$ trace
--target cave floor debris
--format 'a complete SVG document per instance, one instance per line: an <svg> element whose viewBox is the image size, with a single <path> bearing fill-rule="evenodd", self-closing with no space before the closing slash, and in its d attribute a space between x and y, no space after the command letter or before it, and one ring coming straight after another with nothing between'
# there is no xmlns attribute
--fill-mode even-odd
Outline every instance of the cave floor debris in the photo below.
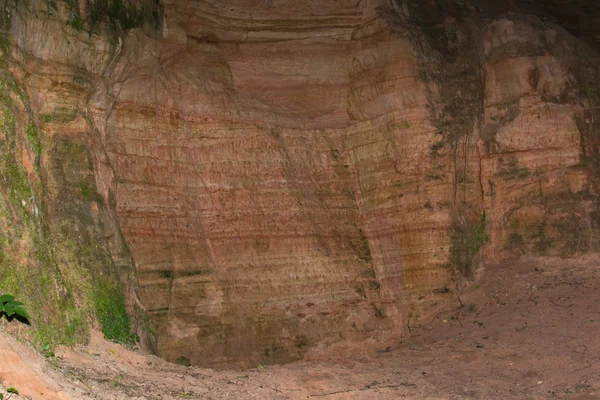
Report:
<svg viewBox="0 0 600 400"><path fill-rule="evenodd" d="M103 340L95 333L89 346L59 349L54 358L46 358L5 334L1 334L0 373L5 387L14 386L33 399L237 399L552 399L600 399L600 255L590 255L571 259L549 258L526 258L514 263L485 267L480 279L457 297L455 305L412 328L410 337L386 351L362 355L342 361L308 361L236 371L221 371L176 365Z"/></svg>

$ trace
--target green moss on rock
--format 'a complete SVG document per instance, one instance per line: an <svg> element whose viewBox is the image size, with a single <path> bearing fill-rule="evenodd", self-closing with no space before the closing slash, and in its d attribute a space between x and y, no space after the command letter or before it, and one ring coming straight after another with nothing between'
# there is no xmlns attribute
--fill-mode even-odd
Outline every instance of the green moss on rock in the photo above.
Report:
<svg viewBox="0 0 600 400"><path fill-rule="evenodd" d="M453 230L451 248L451 259L454 265L458 266L463 276L468 277L473 277L473 260L478 253L482 246L486 244L489 238L486 232L487 220L485 212L482 212L478 224L471 224L467 222L463 224L455 224Z"/></svg>
<svg viewBox="0 0 600 400"><path fill-rule="evenodd" d="M112 285L107 281L102 281L96 288L94 294L94 303L98 318L105 338L117 342L128 344L134 344L139 338L132 332L130 318L126 308L125 301L122 290Z"/></svg>
<svg viewBox="0 0 600 400"><path fill-rule="evenodd" d="M66 0L67 5L70 10L70 15L66 23L73 29L77 31L81 31L88 28L91 35L99 24L103 23L107 23L114 32L122 32L130 29L142 27L146 25L153 29L158 29L162 23L162 6L159 0L145 0L141 1L119 0L87 0L88 15L81 15L78 1L72 0Z"/></svg>
<svg viewBox="0 0 600 400"><path fill-rule="evenodd" d="M41 156L42 146L41 139L39 131L35 124L30 123L26 130L28 141L31 147L37 158Z"/></svg>
<svg viewBox="0 0 600 400"><path fill-rule="evenodd" d="M0 67L0 128L3 133L0 138L0 252L0 292L10 292L21 300L31 315L30 326L19 326L17 334L44 350L59 345L71 345L88 341L90 328L97 320L108 339L132 344L138 337L132 333L125 294L127 282L119 273L113 262L103 230L104 208L92 210L91 202L99 199L96 188L93 157L83 136L45 135L36 123L26 91L9 71ZM42 125L51 121L54 125L68 123L79 115L79 111L71 108L60 109L56 112L40 118ZM36 155L36 168L29 173L22 164L21 152L28 149ZM44 164L39 163L43 154Z"/></svg>

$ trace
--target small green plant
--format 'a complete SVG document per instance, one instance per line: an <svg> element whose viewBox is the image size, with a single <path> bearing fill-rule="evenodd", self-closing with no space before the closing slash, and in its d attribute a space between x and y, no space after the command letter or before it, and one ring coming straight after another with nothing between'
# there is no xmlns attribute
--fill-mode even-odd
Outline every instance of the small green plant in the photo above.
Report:
<svg viewBox="0 0 600 400"><path fill-rule="evenodd" d="M485 328L485 324L479 321L476 320L472 322L474 323L472 324L477 325L481 328Z"/></svg>
<svg viewBox="0 0 600 400"><path fill-rule="evenodd" d="M83 26L83 21L80 16L76 15L71 19L70 24L73 29L77 31L82 31L84 27Z"/></svg>
<svg viewBox="0 0 600 400"><path fill-rule="evenodd" d="M46 342L42 345L41 351L42 350L43 355L48 358L51 358L55 356L55 354L52 350L52 347L50 343Z"/></svg>
<svg viewBox="0 0 600 400"><path fill-rule="evenodd" d="M591 98L591 97L595 97L597 96L595 88L587 86L584 90L584 91L587 96Z"/></svg>
<svg viewBox="0 0 600 400"><path fill-rule="evenodd" d="M90 198L90 189L88 185L84 183L83 182L80 186L81 191L81 195L85 200L89 200Z"/></svg>
<svg viewBox="0 0 600 400"><path fill-rule="evenodd" d="M476 251L478 251L489 239L485 231L487 222L486 214L484 210L481 216L479 223L475 229L475 239Z"/></svg>
<svg viewBox="0 0 600 400"><path fill-rule="evenodd" d="M432 145L430 148L430 154L431 156L435 156L439 155L438 152L444 147L445 143L443 140L440 140Z"/></svg>
<svg viewBox="0 0 600 400"><path fill-rule="evenodd" d="M183 356L181 356L177 358L175 362L176 364L188 367L192 366L191 365L191 363L189 359Z"/></svg>
<svg viewBox="0 0 600 400"><path fill-rule="evenodd" d="M34 124L29 124L29 125L26 131L28 140L35 154L39 157L41 153L42 149L41 139L40 136L39 132L37 128Z"/></svg>
<svg viewBox="0 0 600 400"><path fill-rule="evenodd" d="M14 387L10 387L6 389L6 396L2 393L0 393L0 400L6 400L10 399L13 395L19 395L19 391L15 388Z"/></svg>
<svg viewBox="0 0 600 400"><path fill-rule="evenodd" d="M22 322L27 323L30 318L26 310L22 307L23 303L16 301L15 300L14 296L6 294L0 296L0 316L4 315L7 319L11 320L16 317L18 319Z"/></svg>

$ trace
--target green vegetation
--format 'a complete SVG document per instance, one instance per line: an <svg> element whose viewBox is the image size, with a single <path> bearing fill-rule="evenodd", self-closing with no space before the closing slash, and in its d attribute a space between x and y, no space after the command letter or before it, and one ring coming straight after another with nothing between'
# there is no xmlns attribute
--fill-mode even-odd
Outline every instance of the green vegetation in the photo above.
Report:
<svg viewBox="0 0 600 400"><path fill-rule="evenodd" d="M477 251L488 241L488 237L485 231L487 220L485 210L481 216L479 222L475 227L474 232L474 237L475 251Z"/></svg>
<svg viewBox="0 0 600 400"><path fill-rule="evenodd" d="M77 31L81 31L84 29L83 22L83 21L79 15L74 15L70 21L70 23L69 23L72 28Z"/></svg>
<svg viewBox="0 0 600 400"><path fill-rule="evenodd" d="M150 24L154 28L158 28L162 20L162 11L160 7L160 3L156 0L150 5L137 8L128 1L128 5L124 0L97 0L92 5L90 12L90 17L93 25L107 18L112 26L116 26L118 24L121 29L126 30L141 26L146 23Z"/></svg>
<svg viewBox="0 0 600 400"><path fill-rule="evenodd" d="M3 113L0 117L0 126L6 131L10 134L14 134L15 130L15 120L10 109L6 108L5 108Z"/></svg>
<svg viewBox="0 0 600 400"><path fill-rule="evenodd" d="M535 251L541 254L545 254L552 247L553 243L552 239L547 236L546 231L546 225L547 223L545 219L539 225L536 233L534 237L536 241L535 246Z"/></svg>
<svg viewBox="0 0 600 400"><path fill-rule="evenodd" d="M29 318L30 318L27 312L23 307L23 303L16 301L14 296L6 294L0 296L0 316L4 315L4 316L10 320L16 318L20 320L25 323L28 323Z"/></svg>
<svg viewBox="0 0 600 400"><path fill-rule="evenodd" d="M13 395L19 395L19 391L15 388L13 387L8 387L6 390L6 397L4 393L0 393L0 400L6 400L10 399Z"/></svg>
<svg viewBox="0 0 600 400"><path fill-rule="evenodd" d="M137 338L131 331L124 296L99 223L94 218L88 200L97 200L92 157L86 145L64 135L44 136L37 125L25 90L8 70L0 67L0 128L3 133L0 142L0 293L10 293L23 301L25 306L12 300L0 304L6 318L23 318L25 308L30 313L26 318L30 323L17 330L17 334L31 342L47 357L52 357L55 346L85 343L89 338L89 327L95 319L99 320L108 339L132 344ZM64 124L78 117L79 109L71 107L57 107L52 113L39 116L42 123ZM21 150L29 148L36 157L36 168L28 173L21 161ZM48 162L40 166L42 150Z"/></svg>
<svg viewBox="0 0 600 400"><path fill-rule="evenodd" d="M587 97L589 102L593 104L594 103L599 102L596 100L600 99L600 97L597 92L597 91L594 87L588 86L583 90L583 91L586 96Z"/></svg>
<svg viewBox="0 0 600 400"><path fill-rule="evenodd" d="M303 350L307 345L308 347L309 342L307 337L303 335L301 335L297 337L294 343L295 347L299 350Z"/></svg>
<svg viewBox="0 0 600 400"><path fill-rule="evenodd" d="M51 113L47 113L39 115L39 121L45 124L50 123L61 124L66 124L73 121L77 118L79 114L77 109L66 107L56 107Z"/></svg>
<svg viewBox="0 0 600 400"><path fill-rule="evenodd" d="M443 140L440 140L433 144L430 148L430 155L432 156L436 156L440 155L437 153L444 147L445 143Z"/></svg>
<svg viewBox="0 0 600 400"><path fill-rule="evenodd" d="M32 194L26 172L22 166L17 164L15 160L8 159L8 164L5 168L4 180L9 188L10 197L20 204L21 200L26 201L30 198Z"/></svg>
<svg viewBox="0 0 600 400"><path fill-rule="evenodd" d="M485 328L485 324L479 321L476 320L472 322L474 323L472 324L476 325L481 328Z"/></svg>
<svg viewBox="0 0 600 400"><path fill-rule="evenodd" d="M189 359L183 356L179 356L175 361L176 364L188 367L192 366L191 365L191 363Z"/></svg>
<svg viewBox="0 0 600 400"><path fill-rule="evenodd" d="M72 173L76 176L76 172L81 170L84 171L88 169L89 160L86 151L86 146L81 143L77 143L65 137L59 138L56 144L57 162L61 163L65 173Z"/></svg>
<svg viewBox="0 0 600 400"><path fill-rule="evenodd" d="M50 358L54 357L55 355L50 344L48 343L43 343L40 349L42 353L45 357Z"/></svg>
<svg viewBox="0 0 600 400"><path fill-rule="evenodd" d="M87 336L86 310L75 306L73 293L64 283L62 278L54 268L53 264L46 264L38 262L25 268L14 264L11 259L11 263L5 263L0 275L0 287L13 293L19 293L22 298L26 299L28 306L32 313L32 342L39 348L43 349L43 345L48 349L61 344L71 345L85 340ZM57 293L58 288L61 292Z"/></svg>
<svg viewBox="0 0 600 400"><path fill-rule="evenodd" d="M451 252L451 258L454 264L459 267L463 275L468 277L472 276L473 259L477 254L481 248L489 239L486 233L487 218L484 211L480 217L478 223L473 225L467 222L462 225L455 225L452 237Z"/></svg>
<svg viewBox="0 0 600 400"><path fill-rule="evenodd" d="M90 198L90 190L89 186L85 183L83 183L80 185L81 193L82 197L86 200L89 200Z"/></svg>
<svg viewBox="0 0 600 400"><path fill-rule="evenodd" d="M444 178L445 177L440 174L427 174L426 177L427 179L432 180L443 180Z"/></svg>
<svg viewBox="0 0 600 400"><path fill-rule="evenodd" d="M170 279L172 279L174 276L174 271L170 270L161 270L157 272L161 278Z"/></svg>
<svg viewBox="0 0 600 400"><path fill-rule="evenodd" d="M3 58L7 55L9 51L10 43L7 37L8 36L4 34L0 34L0 50L2 53L2 58Z"/></svg>
<svg viewBox="0 0 600 400"><path fill-rule="evenodd" d="M30 123L26 131L28 141L32 149L38 158L41 156L42 147L40 135L36 125L31 123Z"/></svg>
<svg viewBox="0 0 600 400"><path fill-rule="evenodd" d="M506 214L506 226L508 235L503 247L518 254L529 253L541 255L564 256L568 257L578 253L582 254L598 250L600 246L597 238L600 232L600 213L597 206L597 196L587 190L575 194L570 192L551 194L544 194L540 188L537 192L533 190L527 195L517 200L515 205ZM595 205L588 209L586 204Z"/></svg>
<svg viewBox="0 0 600 400"><path fill-rule="evenodd" d="M495 175L506 180L522 180L528 178L531 174L528 168L524 167L519 167L518 161L516 157L512 157L504 165L504 161L501 159L499 160L502 167L501 171L500 171Z"/></svg>
<svg viewBox="0 0 600 400"><path fill-rule="evenodd" d="M474 128L482 125L484 91L480 81L484 73L480 59L479 38L460 24L450 25L445 22L450 15L458 20L462 18L462 10L437 1L435 8L430 3L401 1L398 7L381 7L381 13L393 29L402 39L408 41L418 62L416 76L424 84L430 121L436 129L437 139L430 145L429 152L433 162L442 155L448 158L449 163L442 168L453 171L452 224L451 267L459 268L463 276L472 276L473 259L487 240L485 233L485 213L478 222L477 217L482 211L481 199L474 191L476 173L469 158L470 150L474 143ZM430 174L427 179L442 180L443 174ZM511 117L514 113L511 107L510 113ZM532 49L520 49L527 52ZM488 139L493 143L493 136ZM424 207L429 208L427 202Z"/></svg>
<svg viewBox="0 0 600 400"><path fill-rule="evenodd" d="M130 318L125 306L124 296L120 290L103 281L98 287L95 292L94 297L95 306L102 329L102 331L106 339L130 345L134 344L139 338L131 332Z"/></svg>
<svg viewBox="0 0 600 400"><path fill-rule="evenodd" d="M71 17L68 23L75 31L83 31L88 25L90 36L100 23L107 22L114 32L120 32L146 25L154 29L158 29L161 25L162 21L162 7L159 0L152 0L137 2L125 0L96 0L92 2L88 2L88 15L84 17L80 14L77 0L66 0L71 10Z"/></svg>
<svg viewBox="0 0 600 400"><path fill-rule="evenodd" d="M51 114L41 114L39 117L40 122L47 123L52 122L54 118L55 117Z"/></svg>

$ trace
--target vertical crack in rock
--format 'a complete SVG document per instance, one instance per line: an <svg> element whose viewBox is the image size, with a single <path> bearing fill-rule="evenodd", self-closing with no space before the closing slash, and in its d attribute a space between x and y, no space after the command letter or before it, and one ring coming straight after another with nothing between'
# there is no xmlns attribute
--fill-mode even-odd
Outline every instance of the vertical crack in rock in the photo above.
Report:
<svg viewBox="0 0 600 400"><path fill-rule="evenodd" d="M434 0L419 3L397 0L380 9L392 30L398 35L411 43L414 54L419 61L418 70L419 79L426 85L428 106L433 126L437 129L439 140L431 146L431 156L439 159L453 173L452 216L452 230L451 260L464 277L473 277L474 258L486 240L485 228L486 220L482 205L481 183L477 141L482 126L484 110L484 88L481 31L469 9L460 3L452 3Z"/></svg>

